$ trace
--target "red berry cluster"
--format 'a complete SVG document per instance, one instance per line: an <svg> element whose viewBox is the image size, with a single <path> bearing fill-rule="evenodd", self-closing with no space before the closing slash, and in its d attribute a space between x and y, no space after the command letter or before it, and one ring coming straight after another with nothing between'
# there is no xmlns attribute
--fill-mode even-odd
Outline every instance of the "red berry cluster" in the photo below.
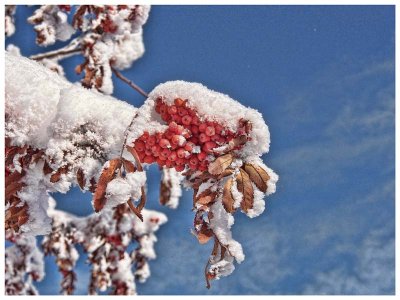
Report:
<svg viewBox="0 0 400 300"><path fill-rule="evenodd" d="M187 165L192 170L206 171L208 168L208 155L213 154L213 149L229 142L235 137L234 133L215 121L209 121L204 119L200 119L195 110L187 106L187 100L176 98L173 105L168 105L162 101L162 98L158 98L156 102L155 110L168 125L168 129L164 132L150 135L147 131L135 141L134 147L138 154L141 161L149 164L155 162L160 166L173 167L178 171L183 171Z"/></svg>

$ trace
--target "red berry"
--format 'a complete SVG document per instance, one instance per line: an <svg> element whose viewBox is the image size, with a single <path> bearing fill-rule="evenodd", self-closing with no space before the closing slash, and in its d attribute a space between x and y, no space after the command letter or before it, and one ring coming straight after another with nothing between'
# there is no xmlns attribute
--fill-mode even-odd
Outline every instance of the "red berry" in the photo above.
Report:
<svg viewBox="0 0 400 300"><path fill-rule="evenodd" d="M176 129L176 132L174 133L178 134L182 134L185 128L183 126L179 125L178 125Z"/></svg>
<svg viewBox="0 0 400 300"><path fill-rule="evenodd" d="M198 145L199 139L197 137L193 136L190 138L190 142L191 142L196 145L197 143Z"/></svg>
<svg viewBox="0 0 400 300"><path fill-rule="evenodd" d="M177 156L180 158L185 158L187 153L184 148L181 148L177 150Z"/></svg>
<svg viewBox="0 0 400 300"><path fill-rule="evenodd" d="M150 135L146 142L149 146L151 146L155 145L156 141L156 138L153 134L151 137Z"/></svg>
<svg viewBox="0 0 400 300"><path fill-rule="evenodd" d="M190 128L191 132L196 135L199 133L199 129L198 126L194 125L193 124Z"/></svg>
<svg viewBox="0 0 400 300"><path fill-rule="evenodd" d="M183 144L184 141L183 140L184 138L182 136L178 135L173 135L171 139L172 144L177 145L179 145Z"/></svg>
<svg viewBox="0 0 400 300"><path fill-rule="evenodd" d="M192 124L197 125L197 126L200 125L200 121L198 117L195 115L193 116L192 117Z"/></svg>
<svg viewBox="0 0 400 300"><path fill-rule="evenodd" d="M165 130L164 136L166 139L171 140L174 134L172 131L167 130L166 132Z"/></svg>
<svg viewBox="0 0 400 300"><path fill-rule="evenodd" d="M201 143L205 143L209 141L210 141L210 137L205 134L206 133L202 133L199 135L199 139Z"/></svg>
<svg viewBox="0 0 400 300"><path fill-rule="evenodd" d="M208 142L207 142L203 145L202 150L207 153L209 153L213 151L211 150L217 146L215 142L210 141Z"/></svg>
<svg viewBox="0 0 400 300"><path fill-rule="evenodd" d="M177 128L179 125L175 122L173 121L169 123L168 128L171 132L175 132L176 133Z"/></svg>
<svg viewBox="0 0 400 300"><path fill-rule="evenodd" d="M171 152L169 149L163 149L160 154L160 157L162 157L166 159L167 159Z"/></svg>
<svg viewBox="0 0 400 300"><path fill-rule="evenodd" d="M215 125L215 130L217 134L221 134L221 133L223 130L224 129L222 125L218 124Z"/></svg>
<svg viewBox="0 0 400 300"><path fill-rule="evenodd" d="M185 129L184 129L182 133L183 137L186 139L190 138L192 135L190 131L191 130Z"/></svg>
<svg viewBox="0 0 400 300"><path fill-rule="evenodd" d="M198 170L204 172L208 170L208 167L203 165L199 165L198 168Z"/></svg>
<svg viewBox="0 0 400 300"><path fill-rule="evenodd" d="M177 172L181 172L185 169L185 165L177 165L174 167Z"/></svg>
<svg viewBox="0 0 400 300"><path fill-rule="evenodd" d="M192 152L193 148L193 147L196 145L191 142L187 142L184 147L184 149L190 153Z"/></svg>
<svg viewBox="0 0 400 300"><path fill-rule="evenodd" d="M171 120L179 124L181 123L181 118L178 114L174 114L173 116L172 114Z"/></svg>
<svg viewBox="0 0 400 300"><path fill-rule="evenodd" d="M186 161L186 159L182 158L177 158L175 162L177 166L178 165L185 165Z"/></svg>
<svg viewBox="0 0 400 300"><path fill-rule="evenodd" d="M155 136L156 136L156 140L157 144L163 137L163 134L161 132L157 132Z"/></svg>
<svg viewBox="0 0 400 300"><path fill-rule="evenodd" d="M170 147L170 142L166 139L161 139L159 143L160 147L162 148L166 148Z"/></svg>
<svg viewBox="0 0 400 300"><path fill-rule="evenodd" d="M165 120L163 121L168 122L171 118L171 116L170 115L166 113L162 113L161 116L162 120Z"/></svg>
<svg viewBox="0 0 400 300"><path fill-rule="evenodd" d="M153 146L152 146L151 150L154 156L157 156L155 157L159 156L160 150L161 152L161 147L159 145L155 145Z"/></svg>
<svg viewBox="0 0 400 300"><path fill-rule="evenodd" d="M145 155L148 156L153 156L153 154L151 150L150 149L146 149L145 151Z"/></svg>
<svg viewBox="0 0 400 300"><path fill-rule="evenodd" d="M162 158L157 158L157 160L156 161L159 166L164 166L165 164L165 160L160 159Z"/></svg>
<svg viewBox="0 0 400 300"><path fill-rule="evenodd" d="M149 136L149 133L146 131L144 131L142 135L141 135L139 139L143 141L146 141Z"/></svg>
<svg viewBox="0 0 400 300"><path fill-rule="evenodd" d="M185 108L181 107L180 108L179 106L178 111L179 116L183 117L184 116L188 114L188 112Z"/></svg>
<svg viewBox="0 0 400 300"><path fill-rule="evenodd" d="M178 158L177 157L176 151L171 151L170 156L169 154L168 158L170 161L174 161Z"/></svg>
<svg viewBox="0 0 400 300"><path fill-rule="evenodd" d="M207 127L207 124L205 123L201 123L199 126L199 131L201 132L205 132Z"/></svg>
<svg viewBox="0 0 400 300"><path fill-rule="evenodd" d="M184 100L180 98L176 98L174 101L174 104L179 107L179 106L183 106L185 102Z"/></svg>
<svg viewBox="0 0 400 300"><path fill-rule="evenodd" d="M169 106L167 110L168 112L168 113L172 115L177 113L177 111L178 111L176 106L172 105L173 106Z"/></svg>
<svg viewBox="0 0 400 300"><path fill-rule="evenodd" d="M166 105L165 104L161 104L159 109L160 111L161 116L162 114L166 114L168 111L168 109Z"/></svg>
<svg viewBox="0 0 400 300"><path fill-rule="evenodd" d="M150 164L154 162L154 157L150 156L145 156L143 162L144 160L144 163Z"/></svg>
<svg viewBox="0 0 400 300"><path fill-rule="evenodd" d="M197 154L197 157L199 161L203 161L207 158L207 154L205 152L201 152Z"/></svg>
<svg viewBox="0 0 400 300"><path fill-rule="evenodd" d="M211 137L212 136L215 134L215 128L212 126L208 126L205 131L205 133L206 135Z"/></svg>
<svg viewBox="0 0 400 300"><path fill-rule="evenodd" d="M192 118L188 115L184 115L182 118L182 124L187 125L187 126L191 124L191 122Z"/></svg>
<svg viewBox="0 0 400 300"><path fill-rule="evenodd" d="M143 152L145 149L145 143L143 141L139 140L138 139L135 143L134 149L135 148L137 152Z"/></svg>
<svg viewBox="0 0 400 300"><path fill-rule="evenodd" d="M198 163L198 159L195 157L191 157L189 160L189 164L192 165L197 165Z"/></svg>
<svg viewBox="0 0 400 300"><path fill-rule="evenodd" d="M170 168L174 165L173 161L169 160L166 160L165 162L165 166L169 168Z"/></svg>

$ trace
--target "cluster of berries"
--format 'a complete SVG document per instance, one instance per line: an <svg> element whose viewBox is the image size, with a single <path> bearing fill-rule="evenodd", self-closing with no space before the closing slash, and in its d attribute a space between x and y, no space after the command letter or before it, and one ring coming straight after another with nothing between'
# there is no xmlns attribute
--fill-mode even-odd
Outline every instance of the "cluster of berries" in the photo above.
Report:
<svg viewBox="0 0 400 300"><path fill-rule="evenodd" d="M215 155L213 149L217 148L229 142L235 137L234 133L217 122L201 119L193 108L188 107L187 101L180 98L174 99L174 104L170 105L163 102L162 97L156 100L155 110L168 125L168 130L151 135L147 131L135 141L134 147L139 156L141 162L150 164L155 162L160 166L173 167L179 172L184 170L187 165L191 170L207 171L210 158L214 159Z"/></svg>

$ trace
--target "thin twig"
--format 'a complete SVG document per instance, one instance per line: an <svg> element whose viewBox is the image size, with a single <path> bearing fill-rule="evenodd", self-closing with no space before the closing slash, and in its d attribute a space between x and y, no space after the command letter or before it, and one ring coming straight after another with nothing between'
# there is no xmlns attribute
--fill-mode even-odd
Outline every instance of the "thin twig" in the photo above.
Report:
<svg viewBox="0 0 400 300"><path fill-rule="evenodd" d="M69 49L67 50L61 49L54 51L39 54L30 56L30 59L35 60L41 60L46 58L50 58L62 56L66 56L70 54L76 54L82 51L82 49L80 48L76 48L74 49Z"/></svg>
<svg viewBox="0 0 400 300"><path fill-rule="evenodd" d="M131 126L133 125L134 121L138 115L138 113L136 112L127 128L125 129L124 134L124 141L121 149L120 156L121 160L122 159L124 148L125 150L128 134L128 132Z"/></svg>
<svg viewBox="0 0 400 300"><path fill-rule="evenodd" d="M137 91L139 93L146 98L148 98L148 94L144 91L138 86L130 80L124 76L117 70L113 67L111 67L112 70L117 77L126 83L131 87Z"/></svg>

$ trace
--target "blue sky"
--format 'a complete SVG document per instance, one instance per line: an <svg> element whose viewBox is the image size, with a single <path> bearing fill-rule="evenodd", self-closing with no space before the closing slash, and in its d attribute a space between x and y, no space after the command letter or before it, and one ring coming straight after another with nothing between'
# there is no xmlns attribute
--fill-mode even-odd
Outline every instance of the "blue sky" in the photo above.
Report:
<svg viewBox="0 0 400 300"><path fill-rule="evenodd" d="M391 294L395 293L394 272L395 234L394 173L395 148L394 139L394 76L395 14L392 6L153 6L144 34L146 53L130 70L122 72L148 92L161 82L178 79L200 82L211 88L228 94L242 103L257 109L263 114L271 133L271 149L263 160L280 175L276 193L268 198L266 212L253 220L238 213L233 230L234 236L243 245L246 259L231 276L214 282L210 291L204 287L203 269L212 245L200 246L190 232L193 215L191 211L191 192L185 192L176 211L161 207L158 203L158 170L152 167L149 171L149 207L167 213L169 222L159 230L157 247L158 259L150 263L152 276L145 284L138 284L139 294ZM34 42L33 30L25 21L33 8L22 7L17 14L17 33L5 41L20 46L24 56L42 51ZM59 207L83 215L91 213L90 195L74 190L66 195L55 195ZM37 286L42 294L57 294L59 278L53 259L47 258L49 276ZM123 83L115 81L115 96L138 106L144 100ZM78 269L78 294L85 294L89 275L82 259ZM64 61L69 80L79 80L73 73L74 66L82 61L77 57Z"/></svg>

